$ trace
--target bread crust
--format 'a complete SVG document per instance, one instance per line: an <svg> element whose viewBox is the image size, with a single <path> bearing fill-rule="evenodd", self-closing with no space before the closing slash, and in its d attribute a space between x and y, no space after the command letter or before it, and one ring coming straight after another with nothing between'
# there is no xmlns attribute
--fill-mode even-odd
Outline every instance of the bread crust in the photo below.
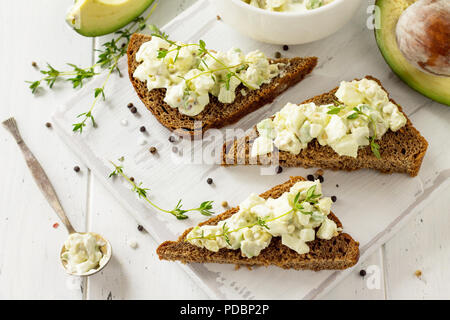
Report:
<svg viewBox="0 0 450 320"><path fill-rule="evenodd" d="M381 139L376 141L380 146L381 159L376 158L369 145L358 150L358 156L355 158L347 156L339 156L330 146L321 146L315 138L309 143L307 148L302 150L297 156L288 152L276 150L276 155L279 160L279 165L287 167L319 167L325 169L351 171L365 168L376 169L383 173L406 173L413 177L417 175L419 171L428 146L427 141L413 125L400 106L389 96L390 101L398 106L399 110L407 117L407 124L396 132L389 130ZM257 165L268 164L259 158L250 158L251 146L252 142L259 136L255 125L245 136L237 140L225 142L222 149L222 166L229 166L241 164L249 165L253 164ZM302 102L300 104L309 103L324 104L333 103L338 86L330 91ZM387 92L379 80L371 76L364 77L375 81ZM271 154L264 159L270 158Z"/></svg>
<svg viewBox="0 0 450 320"><path fill-rule="evenodd" d="M150 110L160 123L172 131L177 131L178 134L189 137L202 136L205 131L212 128L220 128L236 122L246 115L260 108L270 102L283 92L300 81L313 70L317 63L317 57L282 59L273 60L274 63L283 63L288 64L283 75L275 78L268 84L262 85L260 89L251 91L247 89L241 84L236 90L236 98L234 102L230 104L223 104L218 101L216 97L210 95L210 102L200 114L192 117L182 114L175 108L171 107L163 101L165 95L166 89L156 89L149 91L145 83L133 77L133 74L139 64L136 60L136 54L142 44L147 41L151 40L151 36L140 34L133 34L130 39L129 45L127 50L129 78L137 94L148 110ZM240 89L244 89L247 93L243 96Z"/></svg>
<svg viewBox="0 0 450 320"><path fill-rule="evenodd" d="M306 254L299 254L281 243L280 237L273 237L268 247L261 251L258 256L251 258L242 257L240 250L234 250L223 248L217 252L213 252L206 249L195 246L185 241L187 235L193 228L189 228L181 235L177 241L167 241L161 244L157 249L157 254L161 260L176 260L186 263L221 263L251 266L266 266L273 265L285 269L293 269L300 270L305 269L317 271L327 269L334 269L338 270L348 268L356 264L359 258L359 243L354 240L351 236L345 233L341 233L330 240L315 239L315 240L307 243L310 248L310 252ZM270 197L277 198L289 190L296 182L306 180L302 177L292 177L286 182L276 186L260 195L262 198L266 199ZM240 207L236 207L230 209L219 215L213 217L206 221L199 224L199 226L206 225L215 225L220 221L228 218L238 211ZM342 228L342 225L338 218L331 212L329 218L336 222L337 226Z"/></svg>

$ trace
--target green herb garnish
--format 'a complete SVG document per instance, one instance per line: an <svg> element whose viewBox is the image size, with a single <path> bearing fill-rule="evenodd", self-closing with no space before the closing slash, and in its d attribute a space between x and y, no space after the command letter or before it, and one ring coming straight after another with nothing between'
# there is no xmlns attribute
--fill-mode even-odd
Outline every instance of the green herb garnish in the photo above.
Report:
<svg viewBox="0 0 450 320"><path fill-rule="evenodd" d="M212 75L216 72L227 70L228 72L225 76L225 80L221 80L228 91L230 88L230 82L231 78L235 77L244 85L252 90L257 89L242 79L237 73L247 68L248 64L244 62L237 65L229 66L219 59L215 57L211 50L207 49L205 41L201 40L197 43L181 44L170 40L168 35L157 28L155 25L149 26L153 32L152 36L163 39L175 48L169 50L163 48L159 49L157 57L160 59L165 59L167 55L172 52L176 52L174 63L175 63L179 55L180 50L185 47L194 46L198 47L198 55L200 58L199 69L204 71L199 74L188 79L184 79L188 88L189 86L189 82L198 77L205 74L211 74L214 81L217 82L216 78ZM215 69L210 69L204 58L207 56L210 57L223 67Z"/></svg>
<svg viewBox="0 0 450 320"><path fill-rule="evenodd" d="M333 105L329 106L329 112L328 110L327 114L337 114L346 107L345 106L345 105L341 103L337 100L334 100Z"/></svg>
<svg viewBox="0 0 450 320"><path fill-rule="evenodd" d="M377 128L376 121L369 115L368 115L362 111L362 107L366 105L362 105L359 107L354 107L353 109L354 113L350 114L347 118L347 119L352 120L359 118L359 116L365 117L369 122L372 126L374 133L372 137L367 137L370 143L371 150L375 156L379 159L381 158L380 151L380 146L375 142L377 135Z"/></svg>
<svg viewBox="0 0 450 320"><path fill-rule="evenodd" d="M200 213L205 216L211 216L214 212L210 210L214 207L212 205L213 201L208 201L202 202L198 208L188 209L182 209L182 200L179 200L175 207L171 210L167 210L163 209L158 206L148 198L147 193L150 189L142 186L142 182L137 183L128 177L124 172L123 166L119 166L112 162L111 163L114 167L114 171L109 175L109 179L116 176L121 176L133 187L132 191L136 193L138 197L143 199L156 209L163 212L171 214L179 220L183 220L189 218L185 213L196 211Z"/></svg>
<svg viewBox="0 0 450 320"><path fill-rule="evenodd" d="M101 87L94 90L94 100L89 110L77 116L81 121L73 124L73 131L82 133L87 121L90 120L93 127L96 127L96 122L93 115L93 110L100 97L104 100L106 98L105 93L105 88L111 74L116 71L120 76L120 71L118 67L118 62L120 58L126 54L129 41L132 34L144 30L147 26L147 21L150 17L157 5L154 5L146 17L139 17L132 21L128 27L115 32L116 37L110 41L103 44L101 50L97 50L99 53L97 62L90 67L82 68L74 64L67 64L73 70L57 70L51 65L47 63L47 69L39 71L44 75L41 79L34 81L26 81L33 94L45 83L51 90L57 81L62 81L71 82L73 89L82 87L85 81L101 73L102 72L95 72L95 68L99 68L103 70L107 70L108 74L106 79Z"/></svg>

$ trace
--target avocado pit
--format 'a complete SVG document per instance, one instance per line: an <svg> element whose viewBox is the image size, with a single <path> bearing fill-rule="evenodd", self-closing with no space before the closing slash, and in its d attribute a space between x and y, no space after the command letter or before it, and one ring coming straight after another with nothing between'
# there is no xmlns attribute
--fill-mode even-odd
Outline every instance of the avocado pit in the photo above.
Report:
<svg viewBox="0 0 450 320"><path fill-rule="evenodd" d="M428 73L441 76L450 76L450 1L446 0L419 0L410 6L403 12L398 21L396 28L396 37L399 48L401 52L407 60L417 68Z"/></svg>

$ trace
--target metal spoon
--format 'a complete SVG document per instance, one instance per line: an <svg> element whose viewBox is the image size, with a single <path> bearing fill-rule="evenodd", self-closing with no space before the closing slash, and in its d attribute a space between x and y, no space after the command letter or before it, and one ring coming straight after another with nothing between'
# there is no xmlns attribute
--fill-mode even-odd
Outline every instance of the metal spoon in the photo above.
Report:
<svg viewBox="0 0 450 320"><path fill-rule="evenodd" d="M10 132L19 146L25 158L27 164L32 174L35 181L49 203L65 226L69 234L77 233L71 224L64 211L61 205L57 195L51 183L42 167L38 161L22 139L15 120L14 118L9 118L3 122L4 127ZM112 249L109 241L102 237L101 235L91 232L90 234L94 235L97 239L105 243L100 249L103 254L102 264L97 268L81 274L70 272L67 266L67 262L61 258L61 256L66 250L65 245L62 247L60 256L61 262L65 270L68 274L80 276L87 276L92 275L100 271L107 265L111 258L112 253Z"/></svg>

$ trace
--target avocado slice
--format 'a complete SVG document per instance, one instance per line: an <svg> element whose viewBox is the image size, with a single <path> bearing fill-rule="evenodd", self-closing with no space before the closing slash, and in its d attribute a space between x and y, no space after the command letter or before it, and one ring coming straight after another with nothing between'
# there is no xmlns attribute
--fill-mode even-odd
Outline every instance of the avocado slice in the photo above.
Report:
<svg viewBox="0 0 450 320"><path fill-rule="evenodd" d="M70 9L66 16L67 23L77 32L82 35L90 37L100 36L114 32L120 29L142 14L155 0L76 0L74 5Z"/></svg>
<svg viewBox="0 0 450 320"><path fill-rule="evenodd" d="M450 106L450 77L436 76L423 72L408 62L399 49L397 44L396 35L396 26L399 18L403 11L417 0L377 0L376 5L379 9L379 17L380 27L375 29L375 35L378 46L384 58L393 71L407 84L412 88L427 97L445 105Z"/></svg>

